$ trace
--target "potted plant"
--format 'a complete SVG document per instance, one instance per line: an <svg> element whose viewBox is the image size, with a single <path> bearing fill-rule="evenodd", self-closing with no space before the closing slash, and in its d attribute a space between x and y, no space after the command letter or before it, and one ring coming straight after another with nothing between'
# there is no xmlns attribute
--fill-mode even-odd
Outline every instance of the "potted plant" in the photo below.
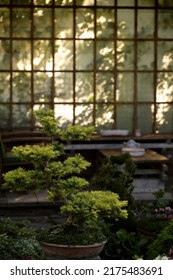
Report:
<svg viewBox="0 0 173 280"><path fill-rule="evenodd" d="M38 237L45 252L53 255L58 254L56 249L60 250L60 254L57 258L90 258L98 254L103 247L106 239L101 230L101 222L103 222L105 217L117 219L122 218L127 218L127 200L119 200L119 195L110 191L88 191L89 182L85 178L81 176L81 172L91 165L89 162L83 158L81 154L69 155L67 156L64 149L64 144L60 143L62 141L71 141L74 139L88 139L93 132L93 127L70 126L65 129L60 129L55 118L52 110L46 111L42 110L35 113L44 130L51 138L51 142L43 146L36 145L28 146L30 145L14 147L13 152L21 159L33 162L33 170L27 170L20 168L9 171L3 175L4 179L3 188L12 191L21 191L28 190L36 191L47 188L48 198L53 202L57 204L60 200L62 204L60 208L61 213L65 215L66 219L65 223L53 227L39 232ZM73 244L77 255L70 251ZM84 253L87 245L89 249L86 249L86 253L89 253L89 257ZM96 252L92 253L91 248L96 248ZM82 245L82 255L80 255L79 250ZM66 256L62 248L69 252ZM57 244L60 243L59 249Z"/></svg>

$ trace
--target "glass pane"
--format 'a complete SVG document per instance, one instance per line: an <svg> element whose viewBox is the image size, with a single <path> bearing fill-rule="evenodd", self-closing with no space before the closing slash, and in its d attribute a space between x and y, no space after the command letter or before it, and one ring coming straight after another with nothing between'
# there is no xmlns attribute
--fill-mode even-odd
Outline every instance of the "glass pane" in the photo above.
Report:
<svg viewBox="0 0 173 280"><path fill-rule="evenodd" d="M134 75L131 73L119 73L117 77L117 83L116 100L119 101L127 102L129 101L133 101L134 91Z"/></svg>
<svg viewBox="0 0 173 280"><path fill-rule="evenodd" d="M31 70L31 42L28 40L13 40L13 69L16 70Z"/></svg>
<svg viewBox="0 0 173 280"><path fill-rule="evenodd" d="M84 125L82 126L91 125L93 124L93 106L92 104L88 104L86 105L77 105L75 108L75 124Z"/></svg>
<svg viewBox="0 0 173 280"><path fill-rule="evenodd" d="M114 16L114 10L112 9L97 9L97 37L100 38L114 38L114 31L115 27Z"/></svg>
<svg viewBox="0 0 173 280"><path fill-rule="evenodd" d="M8 104L7 106L5 105L0 105L0 121L1 119L0 124L0 128L5 128L9 127L9 120L10 110Z"/></svg>
<svg viewBox="0 0 173 280"><path fill-rule="evenodd" d="M61 72L63 73L55 73L55 102L72 102L73 100L73 73Z"/></svg>
<svg viewBox="0 0 173 280"><path fill-rule="evenodd" d="M57 40L55 42L55 66L54 64L55 70L72 70L73 68L73 41L67 40L69 41Z"/></svg>
<svg viewBox="0 0 173 280"><path fill-rule="evenodd" d="M33 63L35 71L36 70L49 70L51 71L53 66L52 65L52 42L48 40L38 40L34 41L34 58Z"/></svg>
<svg viewBox="0 0 173 280"><path fill-rule="evenodd" d="M155 101L154 100L154 77L153 73L138 73L137 76L137 90L138 98L137 96L138 101L151 102Z"/></svg>
<svg viewBox="0 0 173 280"><path fill-rule="evenodd" d="M117 5L120 6L134 6L135 3L133 2L136 0L117 0Z"/></svg>
<svg viewBox="0 0 173 280"><path fill-rule="evenodd" d="M60 120L59 121L60 125L65 126L71 124L72 124L73 120L73 105L67 104L55 104L54 109L55 113L55 117Z"/></svg>
<svg viewBox="0 0 173 280"><path fill-rule="evenodd" d="M11 4L16 5L27 5L31 3L31 0L24 0L26 1L20 0L12 0L13 3Z"/></svg>
<svg viewBox="0 0 173 280"><path fill-rule="evenodd" d="M29 125L30 125L31 114L30 105L18 104L20 105L13 105L13 126L16 127L25 127Z"/></svg>
<svg viewBox="0 0 173 280"><path fill-rule="evenodd" d="M51 37L52 35L52 23L51 19L52 17L52 13L51 9L45 8L35 8L34 11L34 37L39 37L37 38L46 37Z"/></svg>
<svg viewBox="0 0 173 280"><path fill-rule="evenodd" d="M133 70L134 68L134 43L129 41L117 41L117 65L118 69L123 70Z"/></svg>
<svg viewBox="0 0 173 280"><path fill-rule="evenodd" d="M114 0L96 0L97 5L100 6L98 5L103 6L114 6Z"/></svg>
<svg viewBox="0 0 173 280"><path fill-rule="evenodd" d="M52 4L52 0L33 0L35 6L36 5L51 5Z"/></svg>
<svg viewBox="0 0 173 280"><path fill-rule="evenodd" d="M154 67L154 43L152 42L147 41L141 42L142 41L138 42L138 69L143 70L152 70Z"/></svg>
<svg viewBox="0 0 173 280"><path fill-rule="evenodd" d="M114 100L114 77L113 73L98 73L96 77L96 98L97 102L113 102Z"/></svg>
<svg viewBox="0 0 173 280"><path fill-rule="evenodd" d="M13 102L20 102L31 101L31 75L30 73L20 72L18 73L13 73L12 83L13 89L12 87L13 95Z"/></svg>
<svg viewBox="0 0 173 280"><path fill-rule="evenodd" d="M160 72L162 73L158 73L157 84L156 98L156 102L173 102L173 76L172 72Z"/></svg>
<svg viewBox="0 0 173 280"><path fill-rule="evenodd" d="M119 105L121 104L117 105L116 117L117 129L129 129L127 130L132 131L133 114L133 106L131 105Z"/></svg>
<svg viewBox="0 0 173 280"><path fill-rule="evenodd" d="M8 5L10 2L10 0L1 0L0 2L0 6L6 4Z"/></svg>
<svg viewBox="0 0 173 280"><path fill-rule="evenodd" d="M64 1L60 0L55 0L55 5L65 6L69 6L73 5L74 0L62 0Z"/></svg>
<svg viewBox="0 0 173 280"><path fill-rule="evenodd" d="M155 3L155 0L138 0L138 6L149 6L153 7Z"/></svg>
<svg viewBox="0 0 173 280"><path fill-rule="evenodd" d="M51 96L52 80L52 74L50 73L34 73L34 101L37 102L49 102L51 100Z"/></svg>
<svg viewBox="0 0 173 280"><path fill-rule="evenodd" d="M97 55L96 59L97 69L102 70L110 70L114 68L114 53L115 55L114 46L114 42L97 41L97 51L96 55Z"/></svg>
<svg viewBox="0 0 173 280"><path fill-rule="evenodd" d="M75 86L76 98L76 102L93 102L94 97L93 88L93 73L76 73L76 78L75 82L76 82Z"/></svg>
<svg viewBox="0 0 173 280"><path fill-rule="evenodd" d="M158 37L161 38L173 38L173 31L172 33L173 25L172 19L173 15L173 10L159 10L158 13Z"/></svg>
<svg viewBox="0 0 173 280"><path fill-rule="evenodd" d="M153 114L152 105L146 105L148 104L143 105L139 105L138 103L137 118L137 122L138 120L137 127L137 128L141 129L142 134L144 134L148 133L148 134L152 133Z"/></svg>
<svg viewBox="0 0 173 280"><path fill-rule="evenodd" d="M31 28L31 17L30 13L31 11L32 10L24 8L26 9L19 8L15 9L14 7L13 11L12 16L13 14L13 30L12 28L13 36L16 37L22 38L25 37L29 37L31 36L30 32Z"/></svg>
<svg viewBox="0 0 173 280"><path fill-rule="evenodd" d="M0 55L1 59L0 66L0 70L9 70L10 68L10 41L6 40L0 40Z"/></svg>
<svg viewBox="0 0 173 280"><path fill-rule="evenodd" d="M94 5L94 0L76 0L76 5L86 6L89 5Z"/></svg>
<svg viewBox="0 0 173 280"><path fill-rule="evenodd" d="M154 36L154 11L148 10L139 10L138 13L138 28L137 33L138 31L138 37L141 38L150 38Z"/></svg>
<svg viewBox="0 0 173 280"><path fill-rule="evenodd" d="M10 98L10 73L2 73L1 71L0 76L0 102L9 102Z"/></svg>
<svg viewBox="0 0 173 280"><path fill-rule="evenodd" d="M69 38L73 36L73 10L71 9L55 9L55 37L64 38Z"/></svg>
<svg viewBox="0 0 173 280"><path fill-rule="evenodd" d="M76 9L76 38L94 38L94 13L93 9Z"/></svg>
<svg viewBox="0 0 173 280"><path fill-rule="evenodd" d="M97 104L96 107L96 125L97 129L103 129L101 128L111 129L113 127L114 121L114 107L113 105L105 104Z"/></svg>
<svg viewBox="0 0 173 280"><path fill-rule="evenodd" d="M118 38L133 38L134 36L134 11L132 10L123 9L123 10L118 9L117 14L118 23L117 34Z"/></svg>
<svg viewBox="0 0 173 280"><path fill-rule="evenodd" d="M173 127L173 106L170 104L158 104L157 107L156 122L157 126L156 133L172 133Z"/></svg>
<svg viewBox="0 0 173 280"><path fill-rule="evenodd" d="M0 11L0 37L9 37L10 33L10 24L9 13L9 9L5 8L1 8Z"/></svg>
<svg viewBox="0 0 173 280"><path fill-rule="evenodd" d="M158 69L169 70L173 70L173 46L172 42L168 42L164 41L162 42L158 42Z"/></svg>
<svg viewBox="0 0 173 280"><path fill-rule="evenodd" d="M167 7L173 7L173 1L171 0L163 0L165 1L161 0L158 0L158 6Z"/></svg>
<svg viewBox="0 0 173 280"><path fill-rule="evenodd" d="M81 40L80 41L76 41L76 69L79 70L92 70L93 68L93 41L85 40L87 41Z"/></svg>

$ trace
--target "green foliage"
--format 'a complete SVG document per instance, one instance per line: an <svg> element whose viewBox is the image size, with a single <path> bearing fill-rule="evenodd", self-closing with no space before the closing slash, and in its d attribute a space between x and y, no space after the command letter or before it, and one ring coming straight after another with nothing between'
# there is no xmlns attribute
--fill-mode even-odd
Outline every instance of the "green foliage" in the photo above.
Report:
<svg viewBox="0 0 173 280"><path fill-rule="evenodd" d="M123 154L119 156L112 156L109 158L105 158L97 173L93 176L91 184L93 185L91 186L98 188L100 185L102 189L106 190L110 190L113 192L118 193L121 199L129 199L129 197L133 190L134 189L133 176L132 176L136 169L136 166L132 160L130 155L128 154Z"/></svg>
<svg viewBox="0 0 173 280"><path fill-rule="evenodd" d="M94 128L93 126L83 127L79 126L81 125L69 125L64 132L63 130L62 133L62 139L68 141L66 142L71 142L73 140L90 140L91 135L94 134Z"/></svg>
<svg viewBox="0 0 173 280"><path fill-rule="evenodd" d="M167 225L163 228L157 237L148 248L147 259L154 259L159 255L168 255L170 249L172 248L173 244L173 219L170 219L170 220Z"/></svg>
<svg viewBox="0 0 173 280"><path fill-rule="evenodd" d="M116 220L120 218L127 218L127 211L128 210L124 209L127 205L127 201L120 201L119 198L118 194L113 193L109 191L95 191L87 192L89 191L85 191L83 192L79 192L75 195L72 195L68 201L66 205L62 206L61 209L62 213L69 215L71 220L75 223L83 225L84 224L97 222L97 221L107 217L109 218L112 217Z"/></svg>
<svg viewBox="0 0 173 280"><path fill-rule="evenodd" d="M36 238L36 236L35 232L31 228L28 222L29 221L21 221L15 222L9 218L5 218L0 220L0 259L2 260L29 259L43 259L44 255L42 250Z"/></svg>

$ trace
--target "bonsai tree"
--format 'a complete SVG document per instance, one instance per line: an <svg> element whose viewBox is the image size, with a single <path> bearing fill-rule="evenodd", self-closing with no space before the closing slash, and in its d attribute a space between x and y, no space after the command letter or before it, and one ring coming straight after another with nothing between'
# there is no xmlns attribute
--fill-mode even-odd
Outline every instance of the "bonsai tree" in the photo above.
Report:
<svg viewBox="0 0 173 280"><path fill-rule="evenodd" d="M49 199L55 204L59 199L64 203L60 208L61 212L67 217L65 224L44 231L40 234L39 238L44 240L67 244L71 243L76 244L77 242L84 243L92 243L105 239L100 230L100 223L106 217L111 217L116 220L120 218L127 218L127 201L121 201L118 194L107 191L97 190L99 191L89 191L85 188L90 184L85 178L81 176L81 172L87 169L91 164L81 156L83 155L77 153L73 156L63 157L65 153L63 141L69 142L75 139L90 139L91 134L94 133L93 127L68 126L65 130L59 127L52 110L38 110L36 114L37 119L41 124L44 131L50 137L51 141L43 146L36 145L28 146L30 145L14 147L13 150L16 156L23 160L31 161L33 168L32 170L26 170L21 167L17 169L9 171L3 175L4 179L3 188L12 191L38 191L42 189L47 189ZM82 234L82 238L76 238L77 233ZM87 238L83 237L84 232ZM95 233L95 238L92 237Z"/></svg>

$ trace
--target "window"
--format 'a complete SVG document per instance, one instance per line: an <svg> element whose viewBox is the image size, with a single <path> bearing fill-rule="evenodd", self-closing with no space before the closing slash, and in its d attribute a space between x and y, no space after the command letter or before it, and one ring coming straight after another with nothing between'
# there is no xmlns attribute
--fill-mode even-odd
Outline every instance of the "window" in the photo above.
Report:
<svg viewBox="0 0 173 280"><path fill-rule="evenodd" d="M172 20L173 12L173 1L169 0L24 0L0 0L0 130L19 129L34 129L35 125L34 116L34 111L40 107L53 108L61 126L71 124L94 125L98 131L103 128L129 129L133 133L136 128L140 128L143 134L173 133L173 24Z"/></svg>

